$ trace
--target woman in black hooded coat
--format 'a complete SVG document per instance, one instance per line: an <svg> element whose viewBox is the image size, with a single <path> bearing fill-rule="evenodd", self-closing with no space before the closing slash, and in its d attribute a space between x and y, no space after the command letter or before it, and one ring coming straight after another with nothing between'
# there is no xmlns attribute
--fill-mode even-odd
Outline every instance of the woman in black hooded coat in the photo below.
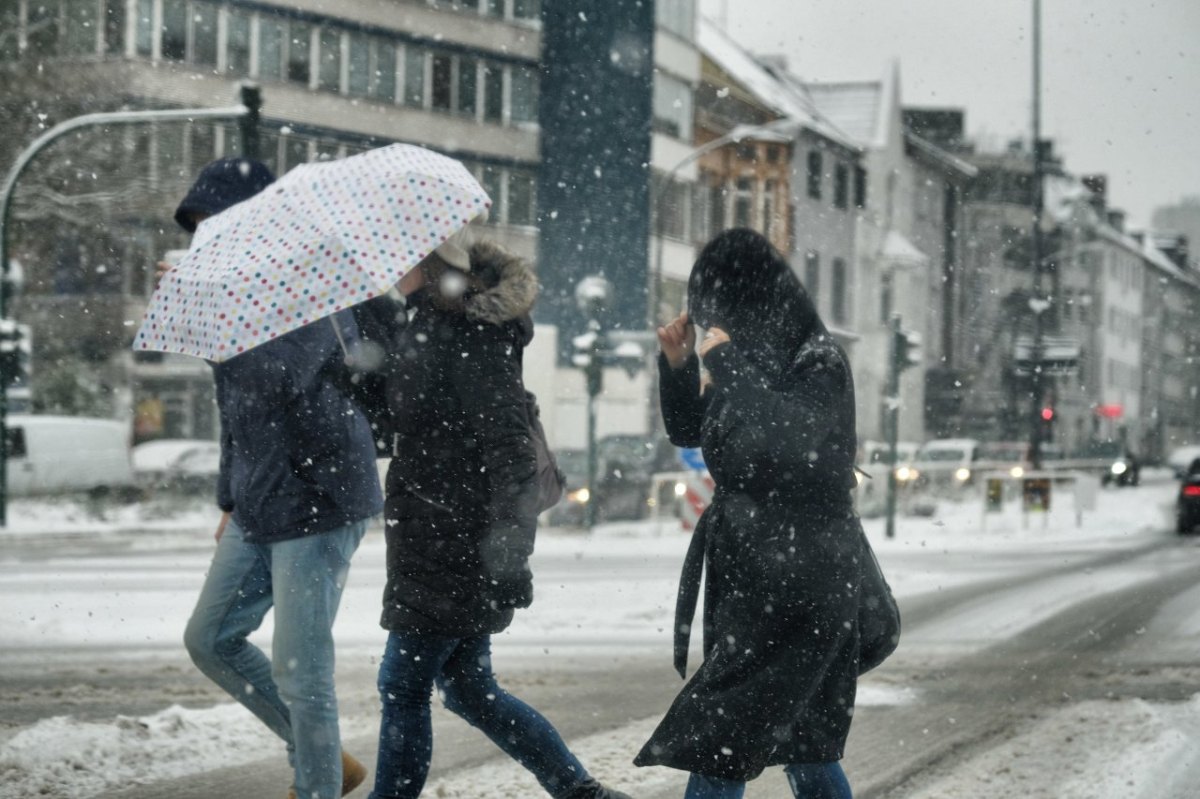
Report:
<svg viewBox="0 0 1200 799"><path fill-rule="evenodd" d="M860 655L858 615L861 557L869 557L851 499L856 442L854 388L846 355L828 333L808 295L783 257L758 232L738 229L721 233L703 250L692 271L688 287L690 311L659 331L661 404L667 434L677 446L701 446L715 486L714 498L699 522L684 564L676 615L675 665L684 677L689 637L703 568L707 567L703 625L704 660L636 759L638 765L663 765L691 772L686 799L741 797L745 784L769 765L784 765L796 797L845 799L851 792L839 765L853 710ZM699 351L712 382L702 390L693 323L709 331Z"/></svg>

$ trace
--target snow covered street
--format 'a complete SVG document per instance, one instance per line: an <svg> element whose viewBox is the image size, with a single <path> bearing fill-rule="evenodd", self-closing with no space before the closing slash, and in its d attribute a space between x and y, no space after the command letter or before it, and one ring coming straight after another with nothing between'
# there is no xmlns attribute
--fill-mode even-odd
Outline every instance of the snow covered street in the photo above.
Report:
<svg viewBox="0 0 1200 799"><path fill-rule="evenodd" d="M1047 519L1021 520L1014 509L983 521L979 502L941 505L933 518L901 518L896 540L884 540L880 520L867 521L868 532L904 610L905 632L898 654L862 681L845 767L858 797L1132 797L1185 799L1200 781L1200 758L1192 744L1200 734L1200 540L1175 536L1167 515L1174 485L1161 478L1139 488L1101 491L1098 508L1077 527L1068 502ZM16 507L13 527L0 541L0 797L282 797L288 781L281 745L191 668L179 640L210 556L214 514L203 508L154 519L135 507L102 524L51 506ZM589 537L567 531L543 530L535 557L536 603L494 644L501 683L545 712L597 776L641 798L681 796L682 775L664 769L635 769L629 762L680 686L670 667L670 628L678 570L688 538L671 522L605 526ZM356 555L336 629L343 732L347 747L372 766L378 714L373 677L385 636L377 624L384 565L382 535L372 531ZM463 723L436 708L434 769L426 794L439 797L537 797L536 784ZM746 792L749 797L788 797L781 774L769 772ZM269 643L269 626L257 638Z"/></svg>

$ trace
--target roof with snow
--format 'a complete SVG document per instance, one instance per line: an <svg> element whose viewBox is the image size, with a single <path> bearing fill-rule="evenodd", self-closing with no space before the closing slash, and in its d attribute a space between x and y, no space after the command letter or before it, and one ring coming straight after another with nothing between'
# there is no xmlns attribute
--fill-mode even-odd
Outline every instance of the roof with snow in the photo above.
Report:
<svg viewBox="0 0 1200 799"><path fill-rule="evenodd" d="M872 146L880 143L880 129L886 95L882 80L838 83L806 83L807 90L820 113L861 145Z"/></svg>
<svg viewBox="0 0 1200 799"><path fill-rule="evenodd" d="M763 63L729 36L713 20L702 17L698 26L697 44L701 52L765 106L784 117L799 121L808 129L853 150L860 150L861 144L838 127L823 119L804 85L796 81L786 80L783 75Z"/></svg>

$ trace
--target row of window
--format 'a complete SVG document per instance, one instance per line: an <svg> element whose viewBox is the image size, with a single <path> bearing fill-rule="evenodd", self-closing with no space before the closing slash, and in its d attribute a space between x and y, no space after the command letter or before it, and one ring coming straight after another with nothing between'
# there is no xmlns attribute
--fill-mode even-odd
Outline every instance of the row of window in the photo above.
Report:
<svg viewBox="0 0 1200 799"><path fill-rule="evenodd" d="M832 180L832 202L834 207L843 210L848 210L853 190L853 202L856 209L866 208L867 194L866 170L859 166L852 167L839 161L835 164L831 175L826 173L824 163L824 153L818 149L813 149L808 152L806 162L806 191L809 198L820 201L825 195L825 184L828 178Z"/></svg>
<svg viewBox="0 0 1200 799"><path fill-rule="evenodd" d="M538 77L535 65L520 65L418 45L387 36L369 34L332 23L315 24L267 12L199 0L0 0L0 59L12 60L19 57L22 34L26 51L40 57L120 55L187 64L234 76L295 83L314 89L449 113L493 124L525 124L537 121ZM127 13L133 13L132 25L127 25ZM132 41L125 42L126 31L132 32ZM504 9L517 8L508 0Z"/></svg>
<svg viewBox="0 0 1200 799"><path fill-rule="evenodd" d="M416 0L439 10L458 11L513 21L535 22L540 21L542 0Z"/></svg>

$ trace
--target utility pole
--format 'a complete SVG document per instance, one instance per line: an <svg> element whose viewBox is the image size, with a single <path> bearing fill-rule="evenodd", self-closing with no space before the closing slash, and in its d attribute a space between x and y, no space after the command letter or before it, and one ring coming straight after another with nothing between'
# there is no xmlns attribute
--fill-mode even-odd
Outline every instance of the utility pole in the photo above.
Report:
<svg viewBox="0 0 1200 799"><path fill-rule="evenodd" d="M1043 313L1048 306L1043 297L1042 221L1044 210L1044 172L1041 125L1041 0L1033 0L1032 51L1032 162L1033 224L1031 236L1032 284L1030 307L1033 314L1033 336L1031 348L1031 380L1029 420L1030 446L1030 458L1033 469L1041 469L1041 435L1043 423L1041 416L1043 401L1043 371L1044 331Z"/></svg>
<svg viewBox="0 0 1200 799"><path fill-rule="evenodd" d="M900 401L900 376L905 369L920 365L920 334L902 329L901 315L893 314L889 324L888 373L885 401L885 422L888 447L888 476L886 502L886 538L895 538L895 515L897 500L898 437Z"/></svg>

